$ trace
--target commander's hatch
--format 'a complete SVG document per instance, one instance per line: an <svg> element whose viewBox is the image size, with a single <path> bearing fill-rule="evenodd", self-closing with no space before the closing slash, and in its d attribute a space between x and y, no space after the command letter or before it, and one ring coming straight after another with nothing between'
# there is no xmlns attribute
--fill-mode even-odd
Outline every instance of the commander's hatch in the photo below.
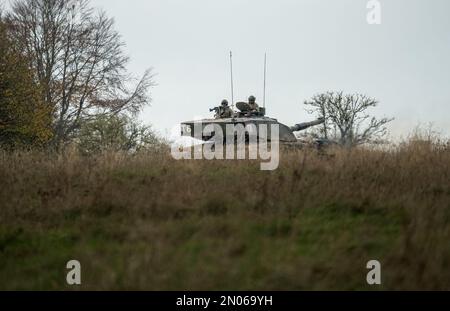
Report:
<svg viewBox="0 0 450 311"><path fill-rule="evenodd" d="M237 109L243 114L248 114L256 116L261 116L261 117L265 116L265 114L266 112L264 107L258 107L258 110L256 111L251 111L249 104L245 102L237 102L236 105Z"/></svg>

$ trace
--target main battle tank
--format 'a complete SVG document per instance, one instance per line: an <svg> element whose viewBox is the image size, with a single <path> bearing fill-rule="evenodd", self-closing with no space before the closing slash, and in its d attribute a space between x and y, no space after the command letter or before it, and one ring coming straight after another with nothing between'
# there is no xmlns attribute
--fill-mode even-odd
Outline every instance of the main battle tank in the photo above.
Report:
<svg viewBox="0 0 450 311"><path fill-rule="evenodd" d="M181 122L181 131L183 136L188 136L206 141L210 140L214 135L214 131L209 135L204 135L203 130L207 125L214 124L219 125L224 133L226 133L226 127L228 124L235 125L242 124L244 127L250 124L255 124L259 134L259 124L266 124L268 129L267 138L271 137L270 132L271 124L278 124L279 128L279 142L282 144L295 144L299 142L294 133L300 131L305 130L311 127L324 123L324 119L318 119L311 122L300 123L290 127L277 121L277 119L265 116L265 108L261 107L255 110L251 110L249 104L245 102L238 102L236 105L239 111L233 112L231 116L223 117L223 106L221 106L210 109L210 112L215 111L215 118L211 119L205 119L193 121ZM202 126L202 134L201 138L195 136L195 132L194 130L196 126Z"/></svg>

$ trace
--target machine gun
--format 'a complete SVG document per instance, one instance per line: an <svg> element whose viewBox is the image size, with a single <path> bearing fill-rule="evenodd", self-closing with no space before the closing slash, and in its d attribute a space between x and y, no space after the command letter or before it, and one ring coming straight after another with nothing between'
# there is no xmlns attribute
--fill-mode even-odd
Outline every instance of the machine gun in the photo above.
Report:
<svg viewBox="0 0 450 311"><path fill-rule="evenodd" d="M221 107L213 107L215 108L210 108L209 111L212 112L216 112L214 113L219 114L221 110Z"/></svg>
<svg viewBox="0 0 450 311"><path fill-rule="evenodd" d="M219 105L218 107L215 107L208 110L211 112L215 112L214 118L215 117L217 119L219 119L221 116L223 110L222 109Z"/></svg>

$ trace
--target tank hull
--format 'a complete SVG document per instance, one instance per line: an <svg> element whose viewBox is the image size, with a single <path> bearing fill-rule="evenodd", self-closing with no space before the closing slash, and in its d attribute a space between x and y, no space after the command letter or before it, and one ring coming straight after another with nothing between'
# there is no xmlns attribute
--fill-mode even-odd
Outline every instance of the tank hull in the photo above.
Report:
<svg viewBox="0 0 450 311"><path fill-rule="evenodd" d="M206 141L210 140L215 135L214 131L207 135L204 134L205 127L209 125L218 125L221 129L224 136L225 136L227 125L236 126L243 125L241 126L253 125L257 132L257 137L260 138L267 133L266 139L270 141L276 138L281 142L296 142L297 139L289 127L279 122L275 119L266 117L246 117L244 118L235 118L213 119L207 119L192 121L188 121L181 123L181 132L183 136L188 136ZM279 133L278 137L272 137L271 128L274 124L278 124ZM267 132L261 131L260 125L266 125ZM202 129L202 131L197 130L197 134L195 128ZM202 133L202 135L198 134Z"/></svg>

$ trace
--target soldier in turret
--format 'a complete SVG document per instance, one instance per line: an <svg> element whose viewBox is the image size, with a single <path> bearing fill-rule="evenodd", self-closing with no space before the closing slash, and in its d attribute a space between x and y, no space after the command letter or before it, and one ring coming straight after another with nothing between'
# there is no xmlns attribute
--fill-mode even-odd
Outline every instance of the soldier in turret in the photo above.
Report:
<svg viewBox="0 0 450 311"><path fill-rule="evenodd" d="M250 110L250 111L254 112L252 111L258 111L259 107L257 103L256 104L256 99L253 95L248 98L248 103Z"/></svg>
<svg viewBox="0 0 450 311"><path fill-rule="evenodd" d="M231 108L230 108L227 100L223 100L220 107L220 118L230 118L233 116L233 112Z"/></svg>

